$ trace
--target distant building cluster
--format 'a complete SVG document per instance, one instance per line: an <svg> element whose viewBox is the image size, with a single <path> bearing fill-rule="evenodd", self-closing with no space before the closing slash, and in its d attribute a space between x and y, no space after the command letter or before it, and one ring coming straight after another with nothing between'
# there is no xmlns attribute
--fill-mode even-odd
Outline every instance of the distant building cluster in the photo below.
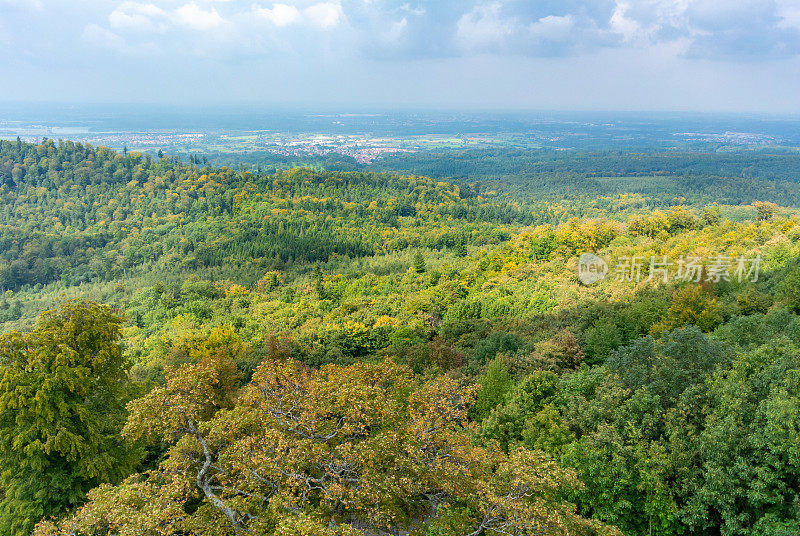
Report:
<svg viewBox="0 0 800 536"><path fill-rule="evenodd" d="M390 154L405 152L414 152L414 149L409 149L397 147L392 147L353 145L350 144L338 145L319 144L313 141L295 141L269 149L274 153L291 156L323 156L331 154L338 154L351 157L359 163L368 164L372 162L381 155Z"/></svg>

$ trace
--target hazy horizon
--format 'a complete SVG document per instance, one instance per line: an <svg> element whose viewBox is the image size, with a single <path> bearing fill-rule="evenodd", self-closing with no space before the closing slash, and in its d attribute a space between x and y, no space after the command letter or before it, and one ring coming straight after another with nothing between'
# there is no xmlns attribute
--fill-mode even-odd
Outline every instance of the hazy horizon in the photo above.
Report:
<svg viewBox="0 0 800 536"><path fill-rule="evenodd" d="M66 110L85 109L102 110L156 110L160 108L175 113L221 112L230 113L248 112L265 113L291 113L315 115L370 115L428 113L455 114L483 114L503 116L545 114L631 116L669 116L742 117L782 119L792 120L800 118L800 108L794 111L744 110L717 110L682 108L625 108L611 107L606 108L552 107L473 106L465 105L456 107L436 104L402 105L364 103L338 104L305 102L285 103L275 103L255 101L232 102L220 101L208 101L191 103L163 101L95 100L36 100L0 99L0 111L61 109Z"/></svg>

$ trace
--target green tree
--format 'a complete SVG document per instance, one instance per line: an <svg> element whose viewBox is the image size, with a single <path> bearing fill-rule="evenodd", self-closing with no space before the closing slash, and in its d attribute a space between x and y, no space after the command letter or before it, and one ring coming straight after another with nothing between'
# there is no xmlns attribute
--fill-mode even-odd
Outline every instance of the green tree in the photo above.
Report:
<svg viewBox="0 0 800 536"><path fill-rule="evenodd" d="M710 409L705 428L696 439L704 470L702 479L689 483L686 488L693 490L686 507L688 524L698 531L705 531L718 524L718 533L728 536L797 534L800 515L798 472L800 467L800 350L787 338L779 336L754 351L741 354L729 369L718 371L709 381L709 395Z"/></svg>
<svg viewBox="0 0 800 536"><path fill-rule="evenodd" d="M703 208L701 221L702 221L703 226L712 226L718 224L721 220L721 211L719 205L710 205Z"/></svg>
<svg viewBox="0 0 800 536"><path fill-rule="evenodd" d="M500 356L492 360L488 365L483 375L479 380L480 386L477 393L475 404L472 409L472 416L476 421L480 421L487 417L493 409L504 401L506 394L513 388L513 382L509 373L504 357Z"/></svg>
<svg viewBox="0 0 800 536"><path fill-rule="evenodd" d="M611 352L619 347L623 341L621 331L616 322L611 317L603 316L596 320L592 326L585 333L585 342L588 355L592 363L602 362Z"/></svg>
<svg viewBox="0 0 800 536"><path fill-rule="evenodd" d="M413 264L414 269L418 273L424 273L426 270L426 265L425 260L421 252L417 251L414 257Z"/></svg>
<svg viewBox="0 0 800 536"><path fill-rule="evenodd" d="M777 292L789 309L793 312L800 313L800 268L793 268L779 284L777 288Z"/></svg>
<svg viewBox="0 0 800 536"><path fill-rule="evenodd" d="M130 471L135 460L134 451L120 440L120 433L125 417L125 403L130 393L127 371L128 366L119 343L121 319L106 306L90 302L70 301L57 310L42 313L35 329L27 334L13 332L0 338L0 461L3 496L0 502L0 524L9 535L27 535L40 518L59 514L82 503L88 490L103 482L116 482Z"/></svg>
<svg viewBox="0 0 800 536"><path fill-rule="evenodd" d="M481 437L484 441L491 440L496 440L504 450L508 451L512 449L522 441L527 420L536 415L556 392L558 378L555 373L547 371L535 371L519 381L505 397L505 403L494 408L490 415L481 424Z"/></svg>

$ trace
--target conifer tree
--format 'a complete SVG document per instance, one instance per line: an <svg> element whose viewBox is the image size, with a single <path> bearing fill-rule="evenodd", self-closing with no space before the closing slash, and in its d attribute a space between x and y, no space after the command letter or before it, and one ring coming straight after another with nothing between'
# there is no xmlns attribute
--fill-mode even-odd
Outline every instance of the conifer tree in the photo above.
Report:
<svg viewBox="0 0 800 536"><path fill-rule="evenodd" d="M420 274L426 272L426 265L425 260L421 252L417 251L414 258L413 265L416 272Z"/></svg>

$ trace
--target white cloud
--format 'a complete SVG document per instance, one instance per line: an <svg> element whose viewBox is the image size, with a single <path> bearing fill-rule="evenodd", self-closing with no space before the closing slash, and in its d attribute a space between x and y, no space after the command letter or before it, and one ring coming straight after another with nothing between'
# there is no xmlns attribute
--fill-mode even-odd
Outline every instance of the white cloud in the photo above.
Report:
<svg viewBox="0 0 800 536"><path fill-rule="evenodd" d="M512 18L502 18L501 13L502 4L498 2L485 6L479 6L462 16L457 23L456 41L462 49L472 50L486 48L492 48L503 44L504 40L515 32L518 22Z"/></svg>
<svg viewBox="0 0 800 536"><path fill-rule="evenodd" d="M622 47L657 48L674 51L675 55L694 58L726 58L732 60L769 56L788 56L800 54L800 0L616 0L614 9L607 26L608 31L616 35Z"/></svg>
<svg viewBox="0 0 800 536"><path fill-rule="evenodd" d="M312 5L304 9L303 13L309 22L313 25L321 29L330 29L340 24L344 17L343 10L341 4L332 2L325 2Z"/></svg>
<svg viewBox="0 0 800 536"><path fill-rule="evenodd" d="M288 50L296 56L377 59L381 61L412 60L491 54L499 58L507 55L533 58L578 56L606 49L642 49L672 57L737 61L743 58L800 56L800 0L565 0L541 2L522 0L269 0L88 0L74 18L78 34L88 21L98 25L86 34L96 41L124 42L126 50L139 50L146 45L165 55L180 53L237 61L276 57ZM6 9L0 19L4 34L15 35L12 18L33 18L27 9ZM62 0L40 0L45 9L35 17L58 22L55 8ZM0 10L11 5L21 7L33 5L21 0L0 0ZM98 13L97 6L112 6ZM204 32L202 41L194 32ZM335 40L327 32L335 30Z"/></svg>
<svg viewBox="0 0 800 536"><path fill-rule="evenodd" d="M82 39L91 45L103 49L109 48L118 49L123 48L125 44L124 39L112 31L95 24L88 24L83 30Z"/></svg>
<svg viewBox="0 0 800 536"><path fill-rule="evenodd" d="M124 2L109 15L108 19L112 28L123 30L150 31L162 31L166 28L162 19L167 15L162 9L153 4L147 4L136 2Z"/></svg>
<svg viewBox="0 0 800 536"><path fill-rule="evenodd" d="M626 2L620 2L618 1L609 22L611 30L622 36L625 41L633 41L640 38L643 31L639 22L633 18L626 15L631 6Z"/></svg>
<svg viewBox="0 0 800 536"><path fill-rule="evenodd" d="M778 26L784 29L791 29L800 30L800 1L796 0L783 0L778 2L778 15L780 19Z"/></svg>
<svg viewBox="0 0 800 536"><path fill-rule="evenodd" d="M408 20L405 16L404 18L391 24L388 29L383 35L383 42L388 43L398 41L402 37L406 30L408 26Z"/></svg>
<svg viewBox="0 0 800 536"><path fill-rule="evenodd" d="M561 16L550 15L542 18L535 22L529 25L528 29L532 37L542 40L557 41L565 40L569 38L574 25L574 20L571 15Z"/></svg>
<svg viewBox="0 0 800 536"><path fill-rule="evenodd" d="M420 7L412 8L409 3L404 3L400 6L400 10L408 13L415 16L422 16L426 14L426 9Z"/></svg>
<svg viewBox="0 0 800 536"><path fill-rule="evenodd" d="M219 14L216 9L212 6L208 10L204 10L193 1L179 8L175 12L176 21L195 30L201 31L213 29L223 25L225 21Z"/></svg>
<svg viewBox="0 0 800 536"><path fill-rule="evenodd" d="M709 20L715 21L721 18L725 9L711 9L709 0L641 0L635 1L617 0L614 11L609 21L609 30L620 37L624 43L638 47L663 46L685 50L695 38L707 36L711 33L703 28L704 21Z"/></svg>
<svg viewBox="0 0 800 536"><path fill-rule="evenodd" d="M300 12L295 6L286 4L277 3L273 4L272 8L263 8L258 6L254 6L253 11L256 16L261 17L265 19L272 24L279 27L287 26L296 22L300 19Z"/></svg>
<svg viewBox="0 0 800 536"><path fill-rule="evenodd" d="M203 58L220 82L198 88L198 95L223 99L241 90L254 99L315 99L348 94L354 103L362 99L380 100L384 91L398 96L442 93L444 103L464 92L492 88L497 96L517 86L524 97L495 98L493 102L522 103L534 86L558 103L600 102L600 94L623 106L638 94L646 103L671 102L677 92L686 96L686 102L718 102L726 93L752 96L778 95L783 106L797 111L800 86L800 0L212 0L0 0L0 48L10 69L19 66L31 79L5 89L23 96L52 86L73 87L74 95L115 95L119 98L194 98L184 92L188 80L203 80L192 59ZM122 75L156 62L170 66L157 84ZM717 77L722 70L744 74L740 77ZM82 68L94 78L85 80L73 73ZM653 90L634 93L631 85ZM53 49L62 52L54 60Z"/></svg>

